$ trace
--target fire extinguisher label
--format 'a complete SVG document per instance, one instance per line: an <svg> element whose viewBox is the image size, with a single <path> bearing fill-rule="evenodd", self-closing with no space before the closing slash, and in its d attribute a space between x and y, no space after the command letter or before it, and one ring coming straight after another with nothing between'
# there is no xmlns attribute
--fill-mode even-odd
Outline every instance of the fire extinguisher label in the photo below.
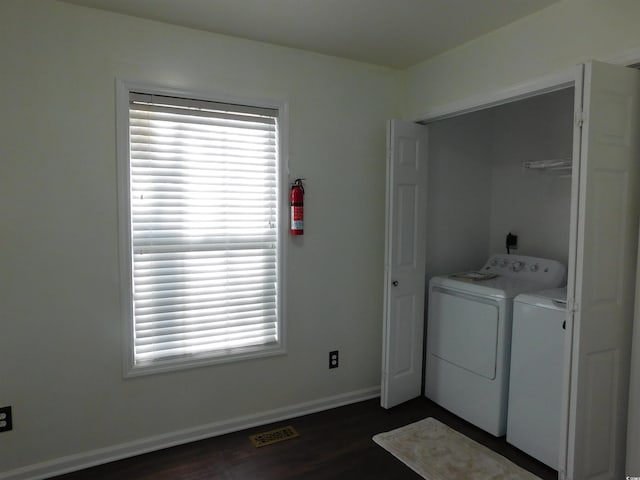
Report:
<svg viewBox="0 0 640 480"><path fill-rule="evenodd" d="M304 230L303 212L303 208L299 206L291 206L291 230Z"/></svg>

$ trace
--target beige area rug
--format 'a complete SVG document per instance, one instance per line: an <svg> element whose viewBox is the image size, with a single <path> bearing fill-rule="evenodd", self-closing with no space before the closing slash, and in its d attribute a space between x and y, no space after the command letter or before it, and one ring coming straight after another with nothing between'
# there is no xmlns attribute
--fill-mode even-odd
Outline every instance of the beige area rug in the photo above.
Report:
<svg viewBox="0 0 640 480"><path fill-rule="evenodd" d="M392 431L375 435L373 440L427 480L539 480L540 478L514 464L505 458L452 429L433 418L428 418Z"/></svg>

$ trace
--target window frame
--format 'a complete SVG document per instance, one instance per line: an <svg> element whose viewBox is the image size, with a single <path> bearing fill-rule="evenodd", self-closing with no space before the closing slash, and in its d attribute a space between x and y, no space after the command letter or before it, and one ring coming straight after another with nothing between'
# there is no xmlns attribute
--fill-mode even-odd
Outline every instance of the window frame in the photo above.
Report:
<svg viewBox="0 0 640 480"><path fill-rule="evenodd" d="M199 92L170 89L147 83L134 82L116 78L116 138L119 247L120 289L121 313L123 324L123 374L125 378L143 375L181 370L210 365L214 365L285 354L286 348L285 276L288 217L288 161L286 136L288 131L288 105L284 102L258 98L232 97L211 92ZM136 364L135 360L134 333L135 325L133 306L132 249L131 226L129 100L130 93L137 91L158 95L267 108L278 110L278 127L277 131L278 203L277 222L278 228L276 301L277 305L279 337L275 345L258 346L231 354L206 354L190 357L180 357L142 364Z"/></svg>

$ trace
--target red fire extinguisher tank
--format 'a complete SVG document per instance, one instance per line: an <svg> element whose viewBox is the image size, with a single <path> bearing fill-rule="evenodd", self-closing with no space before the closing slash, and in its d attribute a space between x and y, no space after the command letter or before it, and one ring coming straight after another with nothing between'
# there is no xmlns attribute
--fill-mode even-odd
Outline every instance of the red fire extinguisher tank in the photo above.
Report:
<svg viewBox="0 0 640 480"><path fill-rule="evenodd" d="M290 195L291 221L291 228L290 230L292 235L303 235L304 231L304 209L303 204L304 190L302 182L302 179L296 179L292 185Z"/></svg>

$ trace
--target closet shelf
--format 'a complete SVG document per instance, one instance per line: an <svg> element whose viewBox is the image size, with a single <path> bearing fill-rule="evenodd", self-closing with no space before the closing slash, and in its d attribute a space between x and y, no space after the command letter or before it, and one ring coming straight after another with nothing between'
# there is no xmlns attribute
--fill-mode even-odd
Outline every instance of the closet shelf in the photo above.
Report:
<svg viewBox="0 0 640 480"><path fill-rule="evenodd" d="M563 171L572 170L572 159L559 158L561 159L553 159L534 161L523 162L523 168L533 170Z"/></svg>

